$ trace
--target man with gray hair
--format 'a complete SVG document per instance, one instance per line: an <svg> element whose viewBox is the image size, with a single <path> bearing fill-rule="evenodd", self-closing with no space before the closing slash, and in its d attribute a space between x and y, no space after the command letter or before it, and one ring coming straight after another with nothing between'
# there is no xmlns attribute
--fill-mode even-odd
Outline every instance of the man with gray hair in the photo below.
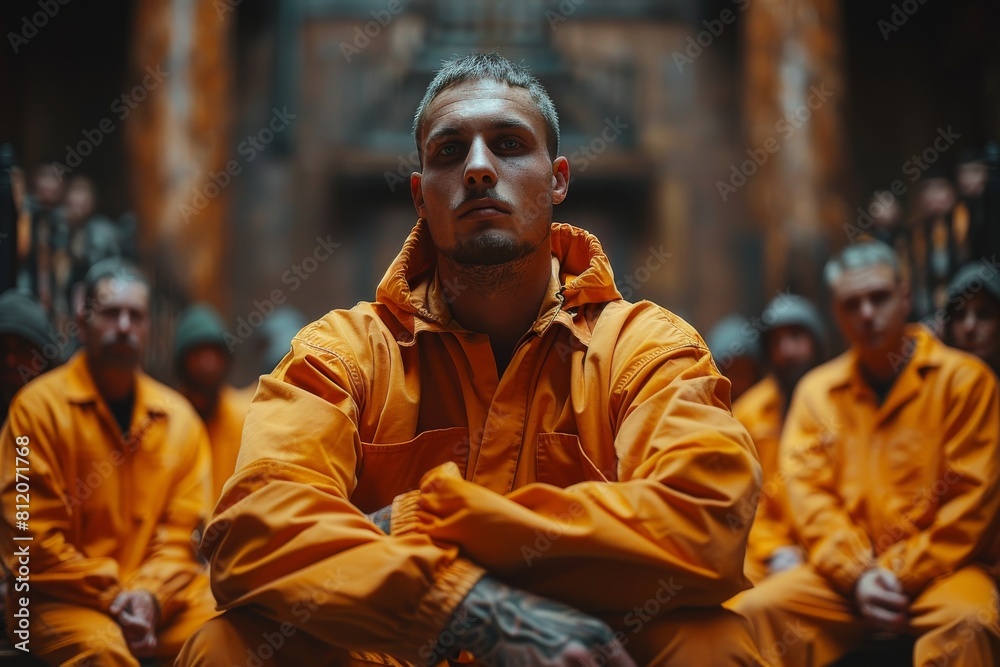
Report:
<svg viewBox="0 0 1000 667"><path fill-rule="evenodd" d="M977 358L947 347L920 325L909 325L910 295L893 250L880 242L852 245L828 263L825 272L838 324L852 348L806 375L796 388L781 441L781 462L797 530L808 553L808 563L768 578L738 599L735 608L752 620L765 656L778 664L799 667L830 665L873 632L915 636L914 665L995 665L1000 658L996 581L988 565L996 556L989 545L1000 501L1000 402L995 375ZM801 641L779 644L789 626L803 627ZM785 649L769 655L768 647L780 645Z"/></svg>
<svg viewBox="0 0 1000 667"><path fill-rule="evenodd" d="M410 181L418 222L378 288L375 302L333 311L295 336L289 353L269 376L262 377L245 425L239 460L208 526L202 551L210 557L213 591L225 613L190 638L178 665L252 665L443 664L454 661L490 666L753 665L756 653L747 621L720 604L747 585L742 574L747 528L730 529L726 513L755 494L760 472L748 434L729 412L729 382L719 374L701 337L677 316L649 302L629 303L618 292L599 241L584 230L552 221L552 210L569 192L569 161L558 153L558 124L547 94L527 71L496 54L473 54L447 63L432 82L416 116L415 134L422 165Z"/></svg>

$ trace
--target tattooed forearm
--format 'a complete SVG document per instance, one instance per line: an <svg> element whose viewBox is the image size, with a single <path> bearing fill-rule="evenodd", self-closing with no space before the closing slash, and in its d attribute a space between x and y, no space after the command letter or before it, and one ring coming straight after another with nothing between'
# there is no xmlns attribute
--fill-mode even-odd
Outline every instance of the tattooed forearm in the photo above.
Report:
<svg viewBox="0 0 1000 667"><path fill-rule="evenodd" d="M598 664L621 665L632 664L609 627L599 620L564 604L507 586L489 577L484 577L471 591L455 611L452 623L442 632L432 659L450 658L449 647L455 653L462 649L470 651L479 663L493 667L506 667L512 665L537 665L541 666ZM608 659L612 654L619 659Z"/></svg>
<svg viewBox="0 0 1000 667"><path fill-rule="evenodd" d="M391 514L392 504L367 515L372 522L376 524L384 533L389 534L391 527Z"/></svg>

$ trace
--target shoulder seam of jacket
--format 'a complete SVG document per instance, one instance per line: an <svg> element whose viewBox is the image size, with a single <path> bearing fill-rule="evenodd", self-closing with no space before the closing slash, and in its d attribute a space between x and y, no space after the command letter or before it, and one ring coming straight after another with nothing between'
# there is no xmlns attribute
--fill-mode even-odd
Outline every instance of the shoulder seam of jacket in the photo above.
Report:
<svg viewBox="0 0 1000 667"><path fill-rule="evenodd" d="M306 340L296 335L293 339L310 348L331 355L344 364L350 376L355 391L364 399L367 395L364 389L362 379L362 375L357 365L349 359L342 353L316 344Z"/></svg>
<svg viewBox="0 0 1000 667"><path fill-rule="evenodd" d="M654 350L641 357L635 361L624 371L614 387L612 394L613 397L619 395L627 384L644 368L660 357L671 352L681 349L688 348L699 350L705 349L692 342L687 344L679 344Z"/></svg>

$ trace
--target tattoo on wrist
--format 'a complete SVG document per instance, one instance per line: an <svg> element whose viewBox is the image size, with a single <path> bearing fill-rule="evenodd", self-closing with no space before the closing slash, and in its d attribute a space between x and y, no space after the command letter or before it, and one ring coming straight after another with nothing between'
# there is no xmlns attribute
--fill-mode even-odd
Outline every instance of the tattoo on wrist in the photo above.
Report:
<svg viewBox="0 0 1000 667"><path fill-rule="evenodd" d="M507 586L489 577L484 577L470 592L453 614L451 624L439 635L433 648L420 654L431 664L446 658L455 657L463 649L470 651L479 663L496 667L533 664L543 665L556 663L571 643L595 651L614 645L615 637L610 628L599 620L564 604Z"/></svg>
<svg viewBox="0 0 1000 667"><path fill-rule="evenodd" d="M391 514L392 506L390 505L367 515L372 522L376 524L381 530L387 534L390 534L391 530Z"/></svg>

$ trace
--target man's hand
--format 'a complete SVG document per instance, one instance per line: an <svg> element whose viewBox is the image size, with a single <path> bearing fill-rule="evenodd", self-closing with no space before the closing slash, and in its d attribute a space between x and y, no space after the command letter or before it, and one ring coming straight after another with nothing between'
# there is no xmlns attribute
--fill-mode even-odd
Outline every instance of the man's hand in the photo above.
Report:
<svg viewBox="0 0 1000 667"><path fill-rule="evenodd" d="M450 622L440 636L434 649L421 656L430 666L447 657L455 657L462 649L471 652L478 663L491 667L505 667L509 665L531 665L541 667L587 667L598 664L613 667L636 667L634 663L612 631L605 623L567 605L507 586L489 577L484 577L473 588L455 611Z"/></svg>
<svg viewBox="0 0 1000 667"><path fill-rule="evenodd" d="M772 575L792 568L803 564L804 560L804 555L802 549L796 546L787 545L775 549L767 563L768 573Z"/></svg>
<svg viewBox="0 0 1000 667"><path fill-rule="evenodd" d="M109 610L111 614L121 626L130 651L137 657L145 657L150 655L157 646L157 640L155 630L159 614L158 603L150 592L143 590L120 592L112 603Z"/></svg>
<svg viewBox="0 0 1000 667"><path fill-rule="evenodd" d="M876 628L893 633L901 633L906 631L908 623L908 611L910 600L904 593L898 578L889 570L880 567L866 571L858 581L855 591L856 601L863 617Z"/></svg>

